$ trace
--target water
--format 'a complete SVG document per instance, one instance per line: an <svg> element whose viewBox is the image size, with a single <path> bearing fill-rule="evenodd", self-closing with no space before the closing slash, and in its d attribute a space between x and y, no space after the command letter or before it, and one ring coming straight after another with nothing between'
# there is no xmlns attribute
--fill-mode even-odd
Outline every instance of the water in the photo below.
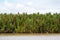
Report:
<svg viewBox="0 0 60 40"><path fill-rule="evenodd" d="M60 40L60 36L0 36L0 40Z"/></svg>

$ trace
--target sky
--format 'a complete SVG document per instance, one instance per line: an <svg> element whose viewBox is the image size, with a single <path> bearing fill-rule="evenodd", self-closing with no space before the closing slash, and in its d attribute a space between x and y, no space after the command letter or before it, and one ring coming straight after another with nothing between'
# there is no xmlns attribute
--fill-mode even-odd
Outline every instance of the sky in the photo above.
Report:
<svg viewBox="0 0 60 40"><path fill-rule="evenodd" d="M41 13L52 12L50 13L60 12L60 0L0 0L0 13L15 13L20 12L20 13L24 12L31 13L40 12Z"/></svg>

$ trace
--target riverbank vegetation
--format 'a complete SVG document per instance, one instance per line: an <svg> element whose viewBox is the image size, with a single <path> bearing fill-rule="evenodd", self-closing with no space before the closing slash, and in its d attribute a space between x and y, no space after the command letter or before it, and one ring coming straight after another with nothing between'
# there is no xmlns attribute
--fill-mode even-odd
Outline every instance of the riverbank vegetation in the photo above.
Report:
<svg viewBox="0 0 60 40"><path fill-rule="evenodd" d="M41 14L39 12L37 13L30 14L26 13L20 14L21 13L13 14L12 13L8 14L4 13L5 14L0 14L0 33L60 33L60 14L56 13L52 14L51 13Z"/></svg>

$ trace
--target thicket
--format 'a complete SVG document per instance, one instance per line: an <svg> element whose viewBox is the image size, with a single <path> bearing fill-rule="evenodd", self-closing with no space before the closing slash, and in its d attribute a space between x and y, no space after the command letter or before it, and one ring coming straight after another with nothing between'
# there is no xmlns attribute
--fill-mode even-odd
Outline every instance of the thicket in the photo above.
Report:
<svg viewBox="0 0 60 40"><path fill-rule="evenodd" d="M0 33L60 33L60 14L56 13L52 14L51 13L41 14L39 12L37 13L29 14L25 13L21 14L20 13L14 14L11 13L9 14L3 13L5 14L0 14Z"/></svg>

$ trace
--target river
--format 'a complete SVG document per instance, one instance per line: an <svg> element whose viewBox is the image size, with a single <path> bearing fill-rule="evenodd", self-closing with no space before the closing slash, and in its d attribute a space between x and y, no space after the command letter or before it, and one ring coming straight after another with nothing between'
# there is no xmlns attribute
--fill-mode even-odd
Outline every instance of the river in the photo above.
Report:
<svg viewBox="0 0 60 40"><path fill-rule="evenodd" d="M55 36L44 36L40 35L42 36L0 36L0 40L60 40L60 36L56 35L57 36L53 35Z"/></svg>

